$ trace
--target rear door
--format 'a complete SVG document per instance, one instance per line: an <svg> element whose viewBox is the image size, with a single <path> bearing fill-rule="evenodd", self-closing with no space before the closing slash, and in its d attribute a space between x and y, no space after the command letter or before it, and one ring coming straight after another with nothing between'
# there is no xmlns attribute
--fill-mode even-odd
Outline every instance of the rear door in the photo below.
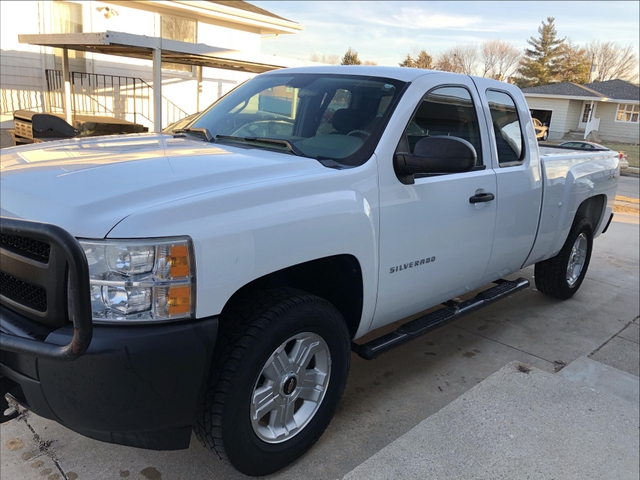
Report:
<svg viewBox="0 0 640 480"><path fill-rule="evenodd" d="M536 237L542 200L542 174L537 142L533 124L524 98L518 88L505 83L499 83L482 78L474 78L480 96L482 100L485 119L490 132L489 139L491 143L491 158L485 159L495 172L497 181L496 202L497 214L493 250L484 277L485 283L521 269L531 250Z"/></svg>

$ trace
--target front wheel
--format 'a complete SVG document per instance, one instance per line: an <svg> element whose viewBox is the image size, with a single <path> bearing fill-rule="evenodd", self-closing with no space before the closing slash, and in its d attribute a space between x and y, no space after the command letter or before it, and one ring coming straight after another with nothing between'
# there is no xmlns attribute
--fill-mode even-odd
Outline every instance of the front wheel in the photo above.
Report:
<svg viewBox="0 0 640 480"><path fill-rule="evenodd" d="M546 130L543 135L542 138L543 141L546 141L548 138L549 134L548 130Z"/></svg>
<svg viewBox="0 0 640 480"><path fill-rule="evenodd" d="M221 325L221 343L217 347L221 352L214 357L213 370L202 411L202 417L196 428L196 435L205 445L244 474L258 476L270 474L284 467L305 453L318 439L329 424L344 390L350 362L350 337L343 318L337 309L323 299L302 292L284 289L265 293L250 305L240 308Z"/></svg>
<svg viewBox="0 0 640 480"><path fill-rule="evenodd" d="M568 299L576 293L584 279L589 265L593 242L593 228L587 218L575 219L565 244L556 256L544 261L535 264L535 282L538 290L550 296L561 299Z"/></svg>

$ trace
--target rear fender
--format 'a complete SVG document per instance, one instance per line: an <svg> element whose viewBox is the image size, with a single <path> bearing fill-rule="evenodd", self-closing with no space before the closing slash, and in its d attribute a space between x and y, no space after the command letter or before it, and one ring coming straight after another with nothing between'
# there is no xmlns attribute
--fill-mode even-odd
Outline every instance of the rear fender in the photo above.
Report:
<svg viewBox="0 0 640 480"><path fill-rule="evenodd" d="M543 204L538 234L533 249L524 265L530 265L555 256L563 246L575 218L580 215L589 218L594 228L595 237L601 234L613 209L619 174L617 158L613 152L606 152L599 156L591 154L577 154L569 158L560 158L542 159L544 182Z"/></svg>

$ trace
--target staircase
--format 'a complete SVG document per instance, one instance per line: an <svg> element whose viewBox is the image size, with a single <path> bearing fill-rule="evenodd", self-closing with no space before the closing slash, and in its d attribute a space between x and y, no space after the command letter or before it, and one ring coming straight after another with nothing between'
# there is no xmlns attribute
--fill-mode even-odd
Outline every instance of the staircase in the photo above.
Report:
<svg viewBox="0 0 640 480"><path fill-rule="evenodd" d="M71 92L71 106L73 114L110 116L126 120L153 128L153 87L143 80L136 77L119 76L77 72L70 72ZM64 109L64 84L61 71L48 69L45 72L47 84L46 96L48 108L51 113L62 113ZM166 126L188 116L187 112L163 96L162 101L162 125Z"/></svg>
<svg viewBox="0 0 640 480"><path fill-rule="evenodd" d="M571 130L568 132L564 134L563 139L566 140L583 140L584 138L585 131L584 129L582 130Z"/></svg>

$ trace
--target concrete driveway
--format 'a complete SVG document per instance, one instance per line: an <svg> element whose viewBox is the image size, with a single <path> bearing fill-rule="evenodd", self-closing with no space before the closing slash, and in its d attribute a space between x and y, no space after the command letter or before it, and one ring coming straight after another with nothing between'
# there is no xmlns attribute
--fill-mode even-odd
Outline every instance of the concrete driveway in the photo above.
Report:
<svg viewBox="0 0 640 480"><path fill-rule="evenodd" d="M341 478L429 417L435 414L513 360L550 374L578 359L592 354L592 359L638 376L638 327L631 324L639 316L639 229L638 214L617 214L608 232L596 240L591 265L585 281L577 295L565 302L550 299L530 288L369 362L354 356L346 392L333 421L316 446L297 462L271 477L275 479L332 479ZM215 458L193 438L189 450L170 452L157 452L106 444L82 437L53 422L28 414L1 426L0 467L3 479L116 479L123 478L148 480L189 479L235 479L244 477ZM533 268L529 267L518 273L532 281ZM480 470L477 478L492 478L488 473ZM366 478L356 470L348 478ZM562 428L558 425L548 424L547 429ZM554 478L573 478L560 474Z"/></svg>

